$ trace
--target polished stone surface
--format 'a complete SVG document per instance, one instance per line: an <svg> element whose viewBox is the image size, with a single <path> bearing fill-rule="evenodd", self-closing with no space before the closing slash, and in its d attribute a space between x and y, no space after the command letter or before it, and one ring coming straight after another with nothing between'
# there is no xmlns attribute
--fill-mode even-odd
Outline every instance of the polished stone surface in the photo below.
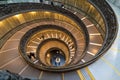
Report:
<svg viewBox="0 0 120 80"><path fill-rule="evenodd" d="M96 80L120 80L120 28L119 28L117 37L111 48L109 49L105 55L100 58L102 59L100 59L93 64L89 66L89 68ZM118 26L120 27L120 9L113 5L114 4L109 3L115 12L118 22Z"/></svg>

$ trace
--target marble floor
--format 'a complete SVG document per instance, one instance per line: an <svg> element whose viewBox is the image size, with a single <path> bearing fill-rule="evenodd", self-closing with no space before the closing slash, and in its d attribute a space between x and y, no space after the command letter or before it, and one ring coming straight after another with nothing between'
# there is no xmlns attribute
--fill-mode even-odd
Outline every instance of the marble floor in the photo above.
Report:
<svg viewBox="0 0 120 80"><path fill-rule="evenodd" d="M23 65L20 69L17 69L16 71L18 70L19 74L21 75L22 72L22 75L27 76L38 77L39 75L39 79L46 80L43 78L47 77L52 76L55 78L53 79L55 80L120 80L120 44L119 46L120 42L119 43L120 35L120 30L118 30L118 34L116 39L114 43L111 47L107 52L107 53L94 63L87 67L83 69L77 70L72 72L72 71L67 73L57 74L47 73L42 71L39 71L29 66L25 63L24 62L24 67ZM120 9L113 5L109 3L115 12L118 22L118 26L120 27ZM16 60L19 60L20 59L19 54L15 56L18 57L14 59ZM18 66L15 67L17 67L22 64L23 64L21 61ZM26 74L25 72L29 73L31 74L23 75ZM11 2L16 0L10 0ZM26 71L23 72L23 70L25 70L26 68ZM83 77L80 77L80 79L79 78L79 76L81 76ZM13 50L15 49L17 48L13 48ZM14 56L16 55L14 54L13 54ZM22 71L19 70L23 69L22 70ZM56 77L54 77L54 76L58 76ZM33 0L28 0L31 1ZM37 1L39 0L34 0ZM5 66L7 65L2 65ZM33 73L34 70L34 75ZM47 75L49 74L49 76ZM69 79L68 77L69 75ZM12 54L11 55L12 57ZM13 71L14 73L14 70ZM91 75L93 76L90 76ZM86 79L83 79L84 78Z"/></svg>
<svg viewBox="0 0 120 80"><path fill-rule="evenodd" d="M93 65L88 66L95 79L96 80L120 80L120 41L119 43L120 37L120 29L119 28L117 37L111 48L110 48L104 56L102 56L99 60L92 64ZM120 14L120 9L113 5L114 4L109 3L113 9L116 15L118 21L118 25L120 28Z"/></svg>

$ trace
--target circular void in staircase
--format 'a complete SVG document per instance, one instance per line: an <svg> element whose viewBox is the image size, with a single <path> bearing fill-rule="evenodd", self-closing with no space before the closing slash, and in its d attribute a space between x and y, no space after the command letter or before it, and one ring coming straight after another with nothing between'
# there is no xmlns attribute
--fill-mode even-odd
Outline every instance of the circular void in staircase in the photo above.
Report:
<svg viewBox="0 0 120 80"><path fill-rule="evenodd" d="M86 51L88 47L89 39L89 35L84 23L75 15L72 13L66 10L61 8L63 11L58 12L46 11L36 11L33 13L43 15L44 17L38 20L37 21L35 24L37 23L37 25L34 25L34 23L31 23L33 24L31 29L25 33L21 40L20 39L19 50L23 58L32 66L38 69L42 69L43 70L56 72L61 71L66 71L73 70L75 65L76 67L77 65L75 64L79 64L80 63L82 58L86 55ZM58 53L60 54L50 54L51 52L51 49L56 50L61 53ZM51 15L55 17L50 18ZM32 12L28 12L29 15L30 14ZM57 56L55 55L59 55L59 57ZM25 14L27 14L26 12ZM50 55L48 55L49 53ZM36 17L35 18L36 20ZM54 57L56 58L53 58Z"/></svg>
<svg viewBox="0 0 120 80"><path fill-rule="evenodd" d="M62 50L55 48L50 48L52 49L48 50L46 56L45 55L46 63L47 61L50 65L55 66L57 67L62 66L65 64L65 60L66 60L65 54Z"/></svg>
<svg viewBox="0 0 120 80"><path fill-rule="evenodd" d="M88 28L91 26L94 26L95 28L94 24L93 24L86 26L85 25L87 24L82 22L86 21L84 22L88 21L86 16L81 19L71 12L67 10L60 8L60 12L57 8L52 8L47 10L47 8L46 7L44 11L35 11L35 14L40 14L44 16L42 18L42 16L38 19L41 20L43 19L47 22L43 24L45 25L39 25L32 29L27 32L22 38L20 42L19 49L22 56L29 64L38 69L42 69L43 70L57 72L68 71L76 69L81 68L90 64L97 60L103 53L99 53L102 51L104 43L98 44L92 42L92 36L90 39L88 35L93 36L97 34L88 34L89 30ZM92 50L94 53L89 52L91 46L92 49L93 47L93 45L98 45L96 46L100 48L96 50L96 48ZM57 54L57 52L53 55L52 52L54 50L60 52L60 53ZM68 23L70 25L72 25L72 27L68 27ZM37 18L36 16L33 20ZM58 54L59 56L59 57L57 56ZM105 40L107 39L106 37ZM109 29L108 31L110 31ZM108 35L107 37L109 37ZM54 49L52 50L50 49ZM54 10L51 10L52 9ZM60 54L61 53L63 54Z"/></svg>
<svg viewBox="0 0 120 80"><path fill-rule="evenodd" d="M76 63L75 62L75 58L79 56L78 62L85 54L83 51L87 49L86 48L85 37L83 33L82 32L82 37L78 37L72 33L68 30L67 30L60 26L52 25L40 25L42 26L38 26L34 28L33 28L26 33L22 38L20 42L20 46L19 47L22 57L30 64L35 67L39 69L48 70L49 68L54 69L67 68L68 66L72 66L74 64L78 64ZM82 41L80 42L79 40L82 38L83 38L84 42ZM80 44L85 44L83 45L80 48ZM82 51L79 51L81 50L82 48Z"/></svg>
<svg viewBox="0 0 120 80"><path fill-rule="evenodd" d="M2 24L1 32L3 32L1 40L2 45L6 42L8 38L12 36L12 34L25 27L28 26L30 30L23 36L20 42L19 49L22 56L29 64L38 69L40 69L48 71L60 72L64 71L68 71L81 68L86 66L94 62L95 61L104 53L109 49L115 39L115 37L117 33L117 23L114 12L112 10L107 4L101 4L104 6L109 7L103 11L103 7L97 3L99 3L99 1L94 1L93 4L90 0L91 4L87 6L91 8L93 9L85 9L85 15L80 14L79 9L69 5L64 8L58 7L59 6L54 6L43 4L42 5L34 3L25 3L21 5L13 4L6 5L12 9L10 13L5 13L5 11L9 10L9 8L5 10L1 11L2 16L6 16L1 18L5 24L3 26L3 22ZM94 13L99 16L98 23L102 24L100 26L95 24L93 20L93 23L92 21L90 22L92 15L92 11L93 13L93 19L94 17ZM96 35L101 37L101 33L104 41L100 43L100 44L95 41L100 40ZM100 33L95 34L95 33L101 31L99 30L105 30ZM56 52L53 56L52 52L54 51ZM95 38L98 40L93 40L93 38ZM33 5L32 7L28 7L29 4L29 6ZM7 28L8 24L10 29ZM90 13L90 16L86 15ZM92 7L91 7L92 3L93 5ZM13 8L18 7L15 9ZM45 33L45 35L42 34ZM99 15L97 14L100 13ZM96 16L95 19L96 21ZM50 27L45 27L48 26Z"/></svg>

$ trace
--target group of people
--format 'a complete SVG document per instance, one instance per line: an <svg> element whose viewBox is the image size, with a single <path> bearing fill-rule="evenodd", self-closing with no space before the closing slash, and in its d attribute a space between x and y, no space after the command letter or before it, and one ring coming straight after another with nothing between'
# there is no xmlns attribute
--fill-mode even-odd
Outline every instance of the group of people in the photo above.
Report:
<svg viewBox="0 0 120 80"><path fill-rule="evenodd" d="M35 54L32 52L31 51L28 55L29 59L33 59L32 58L36 59Z"/></svg>
<svg viewBox="0 0 120 80"><path fill-rule="evenodd" d="M54 4L53 0L51 0L51 5L54 6ZM41 4L42 2L43 4L43 0L39 0ZM62 3L61 5L62 9L64 6Z"/></svg>
<svg viewBox="0 0 120 80"><path fill-rule="evenodd" d="M55 6L54 5L53 0L52 2L51 0L51 5ZM43 4L43 0L39 0L41 4L42 2Z"/></svg>
<svg viewBox="0 0 120 80"><path fill-rule="evenodd" d="M56 57L55 60L55 64L56 66L60 66L61 59L59 58L61 57ZM31 51L28 55L29 59L36 59L35 54L32 52Z"/></svg>

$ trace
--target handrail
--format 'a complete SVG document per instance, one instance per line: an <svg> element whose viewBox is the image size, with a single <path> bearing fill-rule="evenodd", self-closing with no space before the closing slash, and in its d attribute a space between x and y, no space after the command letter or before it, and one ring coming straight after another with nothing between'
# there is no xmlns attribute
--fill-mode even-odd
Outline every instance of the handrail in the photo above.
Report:
<svg viewBox="0 0 120 80"><path fill-rule="evenodd" d="M72 20L76 22L76 24L80 25L82 29L84 32L82 32L88 36L85 37L88 41L86 41L87 45L89 43L89 36L86 28L83 22L76 16L72 13L60 7L55 6L57 7L55 7L50 5L43 4L33 3L25 3L19 4L21 3L16 3L14 4L13 4L1 5L5 7L7 6L8 7L4 10L2 11L1 9L2 13L5 13L3 12L8 10L8 12L10 8L10 12L8 13L3 14L3 17L1 17L2 15L0 17L0 19L3 19L7 17L15 14L18 13L31 11L44 10L53 11L63 14L68 17L72 19ZM30 6L32 7L27 7ZM16 8L18 9L15 9Z"/></svg>
<svg viewBox="0 0 120 80"><path fill-rule="evenodd" d="M98 25L100 26L95 28L99 28L98 29L100 32L103 38L104 38L105 34L104 36L105 33L103 29L99 23L90 15L84 11L79 8L76 7L70 4L68 4L64 2L61 1L53 0L54 5L56 6L63 6L61 5L66 6L64 7L69 9L72 8L73 10L73 8L77 10L78 11L80 11L81 14L81 12L85 14L91 18L90 21L91 19L93 23L94 22L97 26ZM1 4L5 4L6 5L10 3L10 4L13 3L40 3L40 1L32 1L28 2L30 1L23 1L25 0L21 1L23 0L16 2L15 1L11 2L12 1L8 2L10 1L1 1ZM43 0L43 2L41 3L46 4L51 4L51 1L49 0ZM48 1L48 3L45 2ZM57 4L58 5L56 5L56 4ZM79 13L80 12L78 12L78 13ZM104 33L104 34L103 35L103 33Z"/></svg>
<svg viewBox="0 0 120 80"><path fill-rule="evenodd" d="M64 29L59 26L55 25L51 25L47 24L49 25L43 25L37 26L34 28L30 30L24 35L20 41L20 45L19 49L22 55L27 53L24 51L26 51L26 47L28 46L26 46L31 37L32 36L38 32L39 32L46 29L54 29L58 30L63 31L71 37L74 43L75 46L75 50L77 48L76 45L77 47L76 41L74 37L70 32L65 29ZM39 54L39 50L41 50L38 48L42 48L41 47L46 41L53 40L59 41L65 44L67 46L68 50L69 48L67 44L63 41L58 39L52 38L54 39L46 39L43 41L41 41L41 44L39 44L37 49L36 52L37 50L36 54L38 55ZM69 54L70 54L70 50L69 50ZM45 63L42 63L42 60L41 63L43 64ZM24 54L24 52L25 52L25 53ZM39 61L40 61L40 60L39 59Z"/></svg>
<svg viewBox="0 0 120 80"><path fill-rule="evenodd" d="M63 67L58 68L50 67L52 68L46 67L43 68L43 67L40 68L44 70L58 72L59 70L59 72L72 70L76 69L81 68L90 64L94 62L108 50L113 43L117 35L118 30L116 18L115 14L111 7L108 5L106 1L102 0L88 0L98 11L99 9L99 11L103 17L105 23L106 29L106 34L104 43L102 47L94 58L91 60L82 64L75 65L64 68L65 67L61 68ZM32 4L31 6L33 7ZM32 7L31 9L33 9Z"/></svg>
<svg viewBox="0 0 120 80"><path fill-rule="evenodd" d="M94 5L99 11L102 15L104 19L107 31L106 30L106 35L105 40L103 46L103 47L98 53L104 52L103 53L107 51L112 44L116 37L117 35L118 29L117 25L118 26L117 20L114 12L110 6L109 6L107 2L103 0L99 1L100 0L93 1L95 0L90 0L90 3Z"/></svg>

